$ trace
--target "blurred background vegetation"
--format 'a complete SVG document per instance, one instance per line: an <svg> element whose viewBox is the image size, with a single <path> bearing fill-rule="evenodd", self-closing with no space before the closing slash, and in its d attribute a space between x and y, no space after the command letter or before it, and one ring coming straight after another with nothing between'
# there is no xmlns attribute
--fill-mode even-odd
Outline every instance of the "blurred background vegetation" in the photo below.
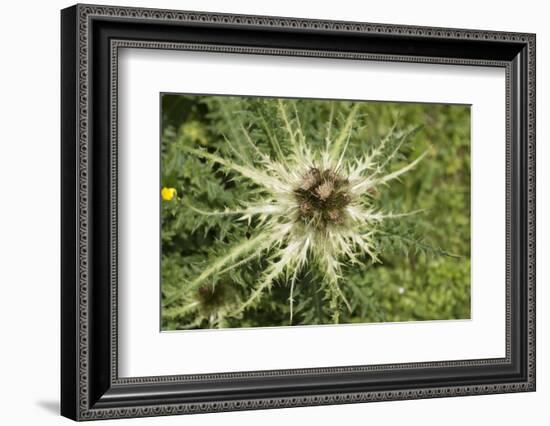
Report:
<svg viewBox="0 0 550 426"><path fill-rule="evenodd" d="M353 312L342 311L340 323L462 319L470 318L470 106L377 102L361 102L360 117L347 154L351 159L370 149L387 134L395 123L404 130L418 127L402 150L402 165L429 149L429 155L414 169L382 189L375 202L386 211L403 212L424 209L422 213L391 223L386 236L380 238L382 263L370 263L366 258L364 267L346 267L342 288L353 307ZM260 146L266 138L266 132L279 132L280 124L270 112L273 99L237 97L195 96L164 94L162 98L161 187L176 189L177 196L162 200L161 253L162 330L198 328L280 326L289 324L288 288L283 280L276 282L269 295L236 318L227 314L248 295L265 266L260 259L216 279L215 293L203 287L189 293L184 286L208 264L214 253L224 252L237 238L246 238L250 230L244 222L226 216L223 220L201 217L187 209L182 200L215 210L236 206L239 200L246 200L254 190L253 185L234 185L216 167L183 151L182 146L200 147L223 154L228 149L224 136L230 137L235 116L250 123L251 132ZM318 294L315 272L304 274L296 287L293 325L332 323L328 303ZM303 128L312 129L308 138L312 144L323 143L316 135L325 128L329 113L329 101L296 100ZM344 112L350 107L351 102L335 102L336 107ZM354 284L346 287L346 280Z"/></svg>

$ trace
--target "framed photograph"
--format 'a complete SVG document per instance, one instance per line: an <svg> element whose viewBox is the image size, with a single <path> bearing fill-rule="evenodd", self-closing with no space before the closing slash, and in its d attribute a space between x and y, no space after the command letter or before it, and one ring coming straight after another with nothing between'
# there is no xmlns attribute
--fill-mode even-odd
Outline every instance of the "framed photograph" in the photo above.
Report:
<svg viewBox="0 0 550 426"><path fill-rule="evenodd" d="M62 87L62 305L61 413L69 419L84 420L486 394L535 390L535 35L502 32L84 5L77 5L61 11Z"/></svg>

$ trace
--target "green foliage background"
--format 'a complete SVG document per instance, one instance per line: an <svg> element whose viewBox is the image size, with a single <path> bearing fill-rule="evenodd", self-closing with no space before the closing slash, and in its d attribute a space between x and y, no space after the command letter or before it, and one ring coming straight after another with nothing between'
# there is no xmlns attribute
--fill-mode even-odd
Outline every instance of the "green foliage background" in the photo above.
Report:
<svg viewBox="0 0 550 426"><path fill-rule="evenodd" d="M361 102L358 122L347 153L348 158L359 156L383 138L397 121L397 127L405 130L418 127L402 150L401 166L429 150L427 157L414 169L381 190L376 201L385 211L406 212L421 209L426 211L402 220L393 221L379 243L382 248L382 263L371 264L366 258L364 267L347 267L341 287L354 308L351 313L341 310L340 323L459 319L470 318L470 107L459 105L418 104L378 102ZM162 201L161 252L162 330L194 328L276 326L289 325L289 290L283 281L277 282L268 295L238 317L226 315L247 297L265 266L260 259L216 279L216 292L187 291L185 287L215 255L223 252L236 240L250 236L245 222L227 217L221 218L205 217L189 211L183 201L211 210L236 207L239 200L249 200L256 188L247 182L231 181L215 167L183 151L181 146L192 146L229 154L225 136L232 141L237 118L247 124L258 146L266 146L267 133L282 134L281 123L276 117L274 99L210 96L192 96L163 94L162 99L161 186L175 188L178 195L176 199ZM295 291L294 325L331 323L330 306L318 289L316 271L302 275ZM296 105L308 142L321 146L330 108L330 101L297 100ZM349 110L351 102L334 102L338 118ZM343 124L337 118L335 126Z"/></svg>

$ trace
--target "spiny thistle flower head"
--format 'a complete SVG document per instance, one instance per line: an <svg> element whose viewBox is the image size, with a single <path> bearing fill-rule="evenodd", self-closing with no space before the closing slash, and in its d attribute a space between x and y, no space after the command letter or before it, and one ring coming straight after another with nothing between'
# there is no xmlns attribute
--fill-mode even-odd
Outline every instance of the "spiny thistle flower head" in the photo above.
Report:
<svg viewBox="0 0 550 426"><path fill-rule="evenodd" d="M219 310L229 303L234 301L235 296L230 285L226 281L222 281L213 286L211 283L203 284L196 290L195 299L198 304L199 309L206 318L217 314Z"/></svg>
<svg viewBox="0 0 550 426"><path fill-rule="evenodd" d="M352 198L349 192L350 188L348 180L332 170L328 169L322 171L314 167L307 171L303 177L299 186L295 190L295 194L296 200L299 205L298 217L308 226L315 228L321 232L329 226L336 226L343 225L349 219L346 208L352 200Z"/></svg>
<svg viewBox="0 0 550 426"><path fill-rule="evenodd" d="M416 166L426 153L396 170L388 171L386 167L397 154L408 133L396 137L393 128L388 136L361 156L350 158L346 155L357 116L359 102L352 107L339 129L332 128L334 118L331 110L324 144L321 148L307 140L294 102L279 100L277 104L277 115L285 135L284 140L265 129L270 150L266 152L254 139L254 133L242 121L226 140L228 148L224 156L203 148L184 147L188 153L229 173L239 180L246 180L256 188L256 197L252 200L238 200L241 208L210 211L197 207L193 201L187 206L198 215L239 220L251 228L249 237L243 239L212 261L186 286L190 289L201 289L205 282L215 276L220 276L260 258L267 259L267 265L256 286L233 315L237 315L252 305L279 279L289 286L290 315L292 320L294 287L300 272L316 266L322 273L321 286L326 289L334 306L342 302L351 309L350 305L341 289L343 265L360 263L366 257L378 262L380 254L376 242L376 228L381 222L405 216L416 212L393 213L376 210L373 197L383 186L398 178ZM250 155L244 155L241 145L246 146ZM389 146L389 141L396 139L398 143Z"/></svg>

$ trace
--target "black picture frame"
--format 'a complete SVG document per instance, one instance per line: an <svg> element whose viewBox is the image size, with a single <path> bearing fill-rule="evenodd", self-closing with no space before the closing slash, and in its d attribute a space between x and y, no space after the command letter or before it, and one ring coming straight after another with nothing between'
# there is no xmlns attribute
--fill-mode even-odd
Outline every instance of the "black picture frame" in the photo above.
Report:
<svg viewBox="0 0 550 426"><path fill-rule="evenodd" d="M62 262L61 305L61 414L75 420L85 420L331 404L514 392L535 390L535 34L298 19L89 5L78 4L61 11L62 116L61 121ZM206 375L118 378L117 362L117 158L116 131L117 49L125 46L162 49L181 49L321 57L504 67L506 71L506 230L506 269L507 337L505 358L368 366L330 366L314 369L263 371Z"/></svg>

